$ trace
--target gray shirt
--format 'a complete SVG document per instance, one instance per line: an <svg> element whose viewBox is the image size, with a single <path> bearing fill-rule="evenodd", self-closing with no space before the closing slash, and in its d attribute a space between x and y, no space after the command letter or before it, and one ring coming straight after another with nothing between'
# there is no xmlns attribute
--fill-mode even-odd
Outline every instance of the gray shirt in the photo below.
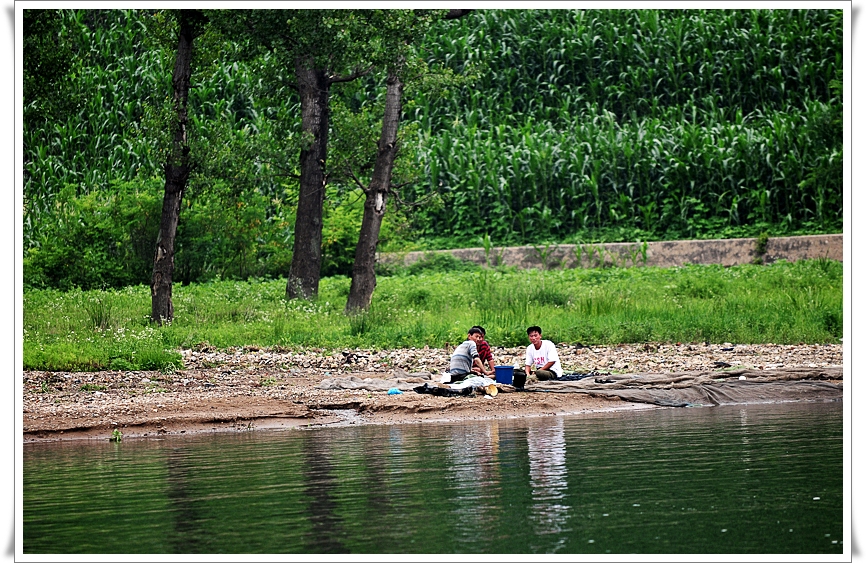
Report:
<svg viewBox="0 0 866 563"><path fill-rule="evenodd" d="M456 374L464 374L470 372L475 358L478 358L476 343L471 340L466 340L456 348L450 359L450 365L449 372Z"/></svg>

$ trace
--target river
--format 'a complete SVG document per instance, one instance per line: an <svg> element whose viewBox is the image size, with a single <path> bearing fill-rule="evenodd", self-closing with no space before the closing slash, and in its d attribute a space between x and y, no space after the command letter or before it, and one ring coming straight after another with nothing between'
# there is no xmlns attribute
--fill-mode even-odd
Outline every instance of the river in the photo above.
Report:
<svg viewBox="0 0 866 563"><path fill-rule="evenodd" d="M843 428L842 403L822 403L644 410L624 413L465 422L331 427L306 430L261 431L131 440L25 444L23 462L23 554L334 554L338 553L673 554L841 554L843 550Z"/></svg>

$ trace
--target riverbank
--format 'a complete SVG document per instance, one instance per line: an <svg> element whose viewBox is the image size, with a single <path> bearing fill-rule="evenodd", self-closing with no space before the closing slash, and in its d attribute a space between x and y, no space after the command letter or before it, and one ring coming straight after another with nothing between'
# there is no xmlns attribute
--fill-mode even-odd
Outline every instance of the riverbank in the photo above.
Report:
<svg viewBox="0 0 866 563"><path fill-rule="evenodd" d="M472 248L401 253L385 253L380 256L380 261L407 266L432 255L448 254L462 260L480 265L513 266L522 269L539 268L543 269L560 268L630 267L637 266L676 267L691 264L718 264L728 267L741 264L758 263L768 264L780 260L792 262L810 259L828 259L843 262L843 234L835 234L756 238L687 240L582 244L529 245L512 247Z"/></svg>
<svg viewBox="0 0 866 563"><path fill-rule="evenodd" d="M504 385L496 396L485 395L445 397L417 393L408 389L437 380L448 363L449 349L347 350L333 352L311 349L300 351L250 348L221 350L203 348L182 351L184 368L169 374L141 371L63 372L26 371L23 375L23 440L29 442L64 440L108 440L117 429L124 439L193 433L282 429L345 424L389 424L575 414L654 408L651 404L625 401L617 397L579 393L514 392ZM842 366L842 345L749 345L686 343L606 346L558 345L565 370L614 374L654 374L719 371L741 368L762 371L799 368L805 372ZM522 362L524 348L493 348L499 364ZM407 391L392 395L374 388L385 380L399 383ZM355 389L331 384L338 380L359 382Z"/></svg>

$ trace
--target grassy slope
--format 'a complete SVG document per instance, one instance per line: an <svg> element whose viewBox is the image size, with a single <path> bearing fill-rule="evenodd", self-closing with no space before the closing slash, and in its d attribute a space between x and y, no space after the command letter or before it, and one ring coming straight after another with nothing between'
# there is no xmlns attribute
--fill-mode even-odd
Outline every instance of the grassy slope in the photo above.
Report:
<svg viewBox="0 0 866 563"><path fill-rule="evenodd" d="M465 271L406 273L380 278L370 312L348 318L342 313L351 280L343 277L323 278L317 302L286 301L284 281L217 282L174 287L175 323L157 328L148 324L149 290L144 286L104 291L28 291L24 296L24 368L49 370L168 369L181 366L177 349L205 343L221 348L252 345L333 349L352 347L377 348L437 346L461 341L470 325L484 324L491 342L505 347L525 344L525 326L540 323L546 336L558 342L580 342L584 344L655 341L761 343L838 343L842 333L842 263L826 260L814 260L795 263L779 262L765 266L692 266L665 269L649 267L543 271L489 270L468 267Z"/></svg>

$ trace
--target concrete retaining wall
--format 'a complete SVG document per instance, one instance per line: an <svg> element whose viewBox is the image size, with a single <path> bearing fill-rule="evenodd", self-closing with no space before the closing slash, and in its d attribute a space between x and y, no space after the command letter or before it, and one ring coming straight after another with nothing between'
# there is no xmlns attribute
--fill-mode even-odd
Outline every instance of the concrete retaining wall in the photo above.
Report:
<svg viewBox="0 0 866 563"><path fill-rule="evenodd" d="M763 256L757 253L757 238L649 242L645 243L569 244L541 246L493 247L487 256L483 248L473 248L437 251L431 252L440 253L447 252L458 258L479 264L506 265L522 268L557 268L598 267L602 265L625 267L646 265L650 266L669 267L690 264L720 264L726 266L750 263L760 257L765 264L782 259L792 262L803 259L826 258L843 261L843 235L836 234L769 238ZM427 252L380 255L379 259L384 262L393 263L402 260L404 265L408 265L422 258Z"/></svg>

